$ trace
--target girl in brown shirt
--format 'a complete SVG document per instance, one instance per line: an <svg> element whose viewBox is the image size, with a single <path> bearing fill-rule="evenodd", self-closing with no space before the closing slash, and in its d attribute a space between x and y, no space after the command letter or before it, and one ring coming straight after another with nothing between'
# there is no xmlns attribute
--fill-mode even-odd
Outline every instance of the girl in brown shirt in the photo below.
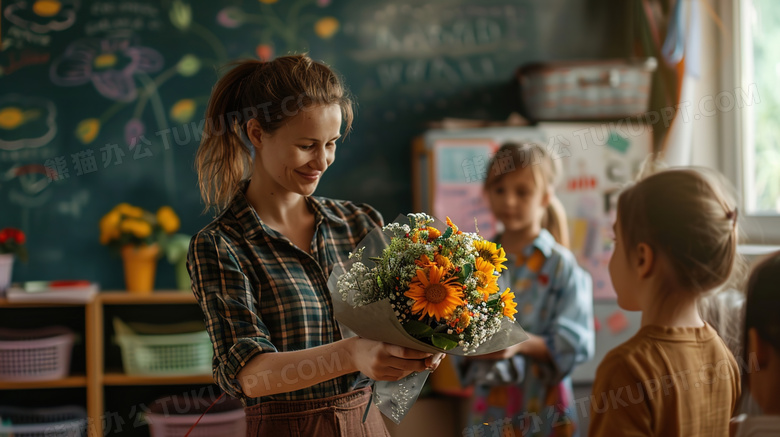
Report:
<svg viewBox="0 0 780 437"><path fill-rule="evenodd" d="M619 197L614 252L609 267L619 306L625 310L642 312L642 326L634 337L608 353L598 368L591 398L589 436L727 436L728 423L740 394L739 368L732 354L712 327L702 321L696 303L707 292L720 286L729 278L736 258L737 240L736 226L737 211L726 198L716 177L693 169L675 169L654 174L624 190Z"/></svg>

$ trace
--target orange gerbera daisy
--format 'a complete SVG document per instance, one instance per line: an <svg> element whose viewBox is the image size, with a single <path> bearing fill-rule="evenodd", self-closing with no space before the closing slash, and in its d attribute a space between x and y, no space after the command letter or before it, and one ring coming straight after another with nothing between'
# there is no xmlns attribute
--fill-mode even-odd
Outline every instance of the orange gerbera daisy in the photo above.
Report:
<svg viewBox="0 0 780 437"><path fill-rule="evenodd" d="M469 312L468 311L464 311L459 317L458 321L458 325L459 327L464 329L469 326L471 320L471 316Z"/></svg>
<svg viewBox="0 0 780 437"><path fill-rule="evenodd" d="M456 225L452 222L448 216L446 218L446 224L453 229L453 233L457 234L461 233Z"/></svg>
<svg viewBox="0 0 780 437"><path fill-rule="evenodd" d="M432 266L427 270L419 269L416 276L409 285L409 290L403 294L415 301L412 307L412 314L420 314L420 321L426 315L439 320L448 318L457 307L464 304L461 298L463 297L462 287L455 276L443 281L445 269L437 266Z"/></svg>
<svg viewBox="0 0 780 437"><path fill-rule="evenodd" d="M441 232L437 229L433 227L429 226L425 229L428 231L428 239L426 239L430 242L441 236Z"/></svg>
<svg viewBox="0 0 780 437"><path fill-rule="evenodd" d="M474 249L478 252L478 256L491 263L499 273L500 271L507 268L502 264L507 261L505 252L503 248L497 247L496 243L485 240L474 241Z"/></svg>
<svg viewBox="0 0 780 437"><path fill-rule="evenodd" d="M437 229L429 226L423 229L414 231L414 232L411 238L413 242L417 243L421 241L420 237L422 232L427 232L427 238L426 242L431 242L437 238L441 236L441 232Z"/></svg>
<svg viewBox="0 0 780 437"><path fill-rule="evenodd" d="M515 296L513 292L512 293L508 287L500 296L503 308L503 315L510 318L510 319L515 320L514 316L517 312L516 308L517 304L515 301Z"/></svg>
<svg viewBox="0 0 780 437"><path fill-rule="evenodd" d="M422 255L421 257L416 260L415 259L415 263L418 267L425 268L426 268L434 264L427 255Z"/></svg>
<svg viewBox="0 0 780 437"><path fill-rule="evenodd" d="M447 257L437 253L434 257L434 260L437 265L443 268L447 271L451 270L454 267L450 259Z"/></svg>
<svg viewBox="0 0 780 437"><path fill-rule="evenodd" d="M497 278L494 274L494 266L481 257L478 257L475 262L475 269L473 273L474 278L477 280L477 290L483 294L485 300L487 300L490 295L499 291L497 283Z"/></svg>

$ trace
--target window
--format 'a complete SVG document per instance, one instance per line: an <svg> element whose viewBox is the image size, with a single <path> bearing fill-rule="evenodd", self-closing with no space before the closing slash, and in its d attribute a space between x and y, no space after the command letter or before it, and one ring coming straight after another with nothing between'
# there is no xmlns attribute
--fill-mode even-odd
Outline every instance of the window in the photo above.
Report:
<svg viewBox="0 0 780 437"><path fill-rule="evenodd" d="M719 14L723 18L722 36L728 36L715 51L720 63L719 75L721 80L718 91L733 90L738 103L735 110L720 112L720 145L722 170L738 188L741 195L740 215L744 242L751 244L780 244L780 0L717 0Z"/></svg>
<svg viewBox="0 0 780 437"><path fill-rule="evenodd" d="M747 84L757 91L758 99L756 104L745 107L746 111L742 115L742 138L743 154L742 159L743 193L746 212L751 215L780 215L780 86L780 0L742 0L742 20L741 69L742 83Z"/></svg>

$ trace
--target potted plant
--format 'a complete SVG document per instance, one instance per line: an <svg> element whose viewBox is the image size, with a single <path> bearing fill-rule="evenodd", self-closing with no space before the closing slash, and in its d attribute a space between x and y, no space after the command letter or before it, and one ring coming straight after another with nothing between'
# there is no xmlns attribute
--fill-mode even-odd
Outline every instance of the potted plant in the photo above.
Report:
<svg viewBox="0 0 780 437"><path fill-rule="evenodd" d="M0 231L0 295L11 285L11 277L13 266L14 256L25 262L27 261L27 251L25 246L26 238L25 234L21 230L14 228L5 228Z"/></svg>
<svg viewBox="0 0 780 437"><path fill-rule="evenodd" d="M177 290L191 292L191 283L188 270L186 265L189 246L191 240L191 236L181 233L177 233L170 238L167 245L166 251L166 256L169 262L174 265L176 277Z"/></svg>
<svg viewBox="0 0 780 437"><path fill-rule="evenodd" d="M170 236L178 230L180 225L180 220L171 207L167 206L160 207L156 214L126 203L121 203L105 215L100 222L100 239L101 243L119 251L123 260L126 287L129 292L142 293L146 294L153 292L156 270L156 265L162 251L166 245Z"/></svg>

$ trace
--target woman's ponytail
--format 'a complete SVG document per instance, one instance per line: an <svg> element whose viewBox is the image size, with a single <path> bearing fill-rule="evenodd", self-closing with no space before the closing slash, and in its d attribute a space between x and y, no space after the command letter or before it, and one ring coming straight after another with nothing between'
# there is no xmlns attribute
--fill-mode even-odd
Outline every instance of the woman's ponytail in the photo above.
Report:
<svg viewBox="0 0 780 437"><path fill-rule="evenodd" d="M242 119L235 114L241 114L240 103L243 88L263 63L259 61L243 61L232 64L233 68L217 82L213 89L206 111L201 143L197 152L195 163L200 190L207 209L215 208L219 211L225 208L229 201L233 198L241 180L250 176L252 168L252 159L250 150L245 146L240 133Z"/></svg>

